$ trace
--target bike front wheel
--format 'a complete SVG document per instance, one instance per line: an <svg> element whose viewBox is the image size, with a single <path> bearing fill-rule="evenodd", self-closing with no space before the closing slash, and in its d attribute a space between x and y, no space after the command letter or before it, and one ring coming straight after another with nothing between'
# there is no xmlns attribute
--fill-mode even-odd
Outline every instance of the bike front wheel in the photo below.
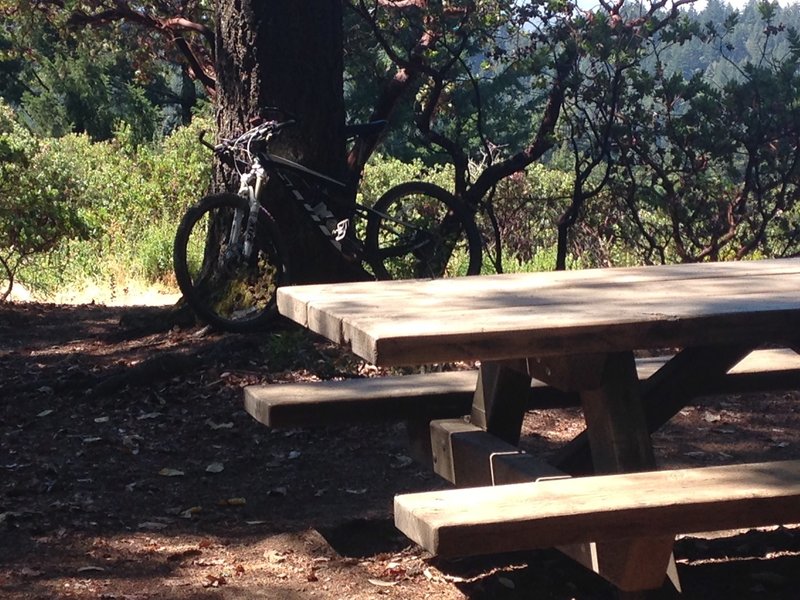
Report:
<svg viewBox="0 0 800 600"><path fill-rule="evenodd" d="M367 257L377 279L437 278L479 274L481 267L481 244L479 231L468 209L451 194L438 186L423 182L408 182L390 189L376 202L369 214L365 239Z"/></svg>
<svg viewBox="0 0 800 600"><path fill-rule="evenodd" d="M264 327L277 315L276 289L286 281L287 271L280 247L280 238L274 222L265 211L260 211L252 251L245 256L244 238L249 210L248 200L235 194L219 194L205 197L188 210L178 226L174 243L173 256L176 279L185 300L201 319L226 331L245 332Z"/></svg>

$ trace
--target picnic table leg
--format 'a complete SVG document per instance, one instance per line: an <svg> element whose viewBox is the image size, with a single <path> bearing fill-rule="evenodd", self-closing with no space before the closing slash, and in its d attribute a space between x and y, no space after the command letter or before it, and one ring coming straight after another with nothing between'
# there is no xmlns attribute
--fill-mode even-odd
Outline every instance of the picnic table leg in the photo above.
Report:
<svg viewBox="0 0 800 600"><path fill-rule="evenodd" d="M514 446L518 444L527 401L530 393L531 377L527 372L526 361L522 359L505 361L486 361L480 368L470 418L471 424L483 432L489 431L496 438ZM442 420L442 426L435 426L428 417L406 419L406 429L408 436L411 456L419 463L430 467L436 472L447 479L458 485L491 485L491 479L486 480L485 473L489 467L487 463L480 466L472 464L473 468L463 469L459 466L466 460L469 464L474 456L488 447L482 435L475 436L464 428L465 422L460 419ZM454 455L449 438L454 435L467 444L458 444L464 451L459 459Z"/></svg>
<svg viewBox="0 0 800 600"><path fill-rule="evenodd" d="M728 370L735 365L753 349L749 344L728 346L698 347L684 349L652 376L642 383L640 391L649 432L655 431L681 410L691 400L702 393L705 387L714 381L725 376ZM553 464L574 475L591 473L591 457L587 432L584 431L558 452L554 459Z"/></svg>
<svg viewBox="0 0 800 600"><path fill-rule="evenodd" d="M460 487L494 485L493 456L502 455L521 454L517 448L531 383L525 360L482 362L479 372L469 422L463 419L448 419L431 421L428 434L434 472ZM525 474L531 476L531 480L544 475L552 475L559 472L542 461L526 461Z"/></svg>
<svg viewBox="0 0 800 600"><path fill-rule="evenodd" d="M632 351L606 355L598 388L582 391L580 395L585 418L595 473L618 473L653 469L655 465L653 450L640 397L635 361ZM595 547L597 571L623 591L638 592L662 587L669 567L674 565L672 554L674 536L667 536L618 542L598 542ZM676 572L673 568L673 584L680 590Z"/></svg>
<svg viewBox="0 0 800 600"><path fill-rule="evenodd" d="M490 362L481 364L470 417L471 423L489 432L505 442L516 445L519 441L526 403L530 391L531 379L525 360Z"/></svg>
<svg viewBox="0 0 800 600"><path fill-rule="evenodd" d="M530 374L525 373L529 368L536 377L567 391L584 389L581 395L588 427L592 432L592 450L599 469L605 472L644 470L654 467L653 453L638 393L638 380L632 353L600 355L535 360L535 365L517 361L482 363L470 423L454 420L437 421L431 424L435 463L441 463L436 471L457 485L491 485L497 482L495 469L479 464L477 459L459 460L460 455L486 456L491 461L508 450L504 444L518 444L525 404L524 399L529 392ZM662 587L671 559L673 537L666 537L615 543L594 543L559 548L564 552L625 591L636 591ZM509 481L520 481L552 475L531 457L521 455L523 465L520 469L512 468ZM461 436L458 445L454 436ZM503 442L491 442L501 437Z"/></svg>
<svg viewBox="0 0 800 600"><path fill-rule="evenodd" d="M599 388L581 391L580 395L595 474L614 473L648 470L656 467L653 450L640 397L635 361L632 353L624 352L608 355L604 365Z"/></svg>

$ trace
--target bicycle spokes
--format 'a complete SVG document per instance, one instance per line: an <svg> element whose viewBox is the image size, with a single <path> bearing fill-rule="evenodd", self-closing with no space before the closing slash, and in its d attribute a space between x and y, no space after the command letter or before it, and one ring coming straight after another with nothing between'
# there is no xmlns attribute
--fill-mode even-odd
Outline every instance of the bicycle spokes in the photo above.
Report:
<svg viewBox="0 0 800 600"><path fill-rule="evenodd" d="M422 182L412 182L393 187L377 201L369 216L366 240L366 249L375 275L379 278L426 278L445 277L478 273L480 269L480 236L470 214L451 194L435 185Z"/></svg>
<svg viewBox="0 0 800 600"><path fill-rule="evenodd" d="M275 313L275 294L284 272L274 236L273 227L266 214L261 216L252 244L245 244L248 208L246 199L230 193L205 198L189 212L179 227L175 249L176 275L183 294L195 310L206 320L228 330L245 331L250 327L268 321ZM246 247L252 248L248 256L245 252Z"/></svg>

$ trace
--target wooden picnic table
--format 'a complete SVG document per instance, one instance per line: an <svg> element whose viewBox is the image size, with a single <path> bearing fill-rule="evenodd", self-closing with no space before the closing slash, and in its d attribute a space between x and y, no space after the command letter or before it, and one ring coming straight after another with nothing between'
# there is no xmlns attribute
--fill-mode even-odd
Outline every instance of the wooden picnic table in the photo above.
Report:
<svg viewBox="0 0 800 600"><path fill-rule="evenodd" d="M769 260L499 275L438 280L369 282L282 287L278 291L278 308L283 315L344 346L374 365L394 366L476 360L481 362L469 423L449 421L431 427L433 461L438 472L459 485L487 485L536 479L538 475L555 475L587 469L596 474L629 473L656 469L650 434L684 406L692 391L708 379L724 373L754 349L766 346L797 348L800 343L800 259ZM525 405L518 399L530 392L531 376L565 392L579 393L587 431L561 452L557 467L530 460L507 451L518 443ZM589 546L564 545L563 550L627 591L654 588L665 578L674 538L661 527L651 536L640 530L633 539L599 540ZM635 351L673 349L677 353L655 375L640 385L636 372ZM458 447L458 434L473 432L481 438L466 450ZM484 452L489 468L475 457Z"/></svg>

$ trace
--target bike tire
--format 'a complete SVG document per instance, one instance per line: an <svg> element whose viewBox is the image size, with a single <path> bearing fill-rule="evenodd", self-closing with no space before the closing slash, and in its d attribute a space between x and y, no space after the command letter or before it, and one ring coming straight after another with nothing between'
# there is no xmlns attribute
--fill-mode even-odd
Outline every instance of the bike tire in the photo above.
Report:
<svg viewBox="0 0 800 600"><path fill-rule="evenodd" d="M177 229L174 242L173 257L176 280L185 300L202 320L222 330L243 333L263 328L277 316L276 289L287 281L288 273L279 233L273 219L264 211L259 212L254 248L249 259L244 261L242 240L248 212L248 200L236 194L224 193L204 197L186 212ZM241 224L239 240L230 240L234 218Z"/></svg>
<svg viewBox="0 0 800 600"><path fill-rule="evenodd" d="M469 210L449 192L433 184L422 182L407 182L389 189L375 204L369 213L365 241L366 254L374 275L379 279L411 279L434 278L480 274L482 253L480 233Z"/></svg>

